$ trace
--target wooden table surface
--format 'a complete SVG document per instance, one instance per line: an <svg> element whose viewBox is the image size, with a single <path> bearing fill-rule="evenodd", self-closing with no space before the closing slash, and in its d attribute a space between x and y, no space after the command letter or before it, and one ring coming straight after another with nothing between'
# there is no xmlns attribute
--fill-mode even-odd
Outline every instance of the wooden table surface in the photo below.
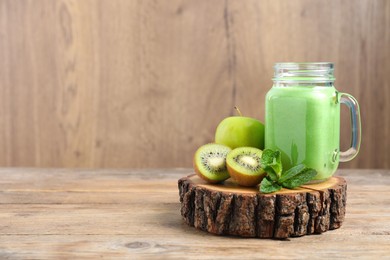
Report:
<svg viewBox="0 0 390 260"><path fill-rule="evenodd" d="M344 176L348 183L347 213L343 226L339 229L322 234L293 238L286 240L249 239L215 236L188 226L182 221L177 184L179 178L192 173L191 169L141 170L84 170L0 168L0 259L38 259L53 258L57 259L92 258L125 258L129 259L150 258L171 259L194 258L198 259L211 258L235 259L240 258L281 259L296 258L335 258L390 259L390 170L338 170L337 175Z"/></svg>

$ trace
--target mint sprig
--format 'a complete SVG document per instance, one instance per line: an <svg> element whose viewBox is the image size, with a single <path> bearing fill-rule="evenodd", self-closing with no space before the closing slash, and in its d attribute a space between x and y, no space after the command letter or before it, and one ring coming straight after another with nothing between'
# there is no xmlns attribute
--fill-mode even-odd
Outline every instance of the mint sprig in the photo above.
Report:
<svg viewBox="0 0 390 260"><path fill-rule="evenodd" d="M313 179L313 177L317 174L316 170L309 168L306 167L302 164L297 166L295 167L301 166L303 166L303 169L301 170L291 178L283 181L283 182L279 180L282 184L283 187L291 189L302 185ZM286 173L295 168L294 166L293 168L286 172Z"/></svg>
<svg viewBox="0 0 390 260"><path fill-rule="evenodd" d="M280 177L282 172L281 155L280 151L272 151L271 149L267 149L263 151L261 159L261 166L265 172L267 172L268 175L271 180L274 181L278 180Z"/></svg>
<svg viewBox="0 0 390 260"><path fill-rule="evenodd" d="M312 179L317 174L316 170L307 167L303 164L299 164L284 172L282 170L281 158L281 154L279 150L274 151L270 149L264 149L261 160L261 166L263 170L268 174L262 181L260 185L260 191L263 193L270 193L278 191L283 187L289 189L293 189L304 184Z"/></svg>
<svg viewBox="0 0 390 260"><path fill-rule="evenodd" d="M263 193L272 193L278 191L283 187L277 183L279 182L273 181L268 176L264 178L263 179L260 185L260 191Z"/></svg>

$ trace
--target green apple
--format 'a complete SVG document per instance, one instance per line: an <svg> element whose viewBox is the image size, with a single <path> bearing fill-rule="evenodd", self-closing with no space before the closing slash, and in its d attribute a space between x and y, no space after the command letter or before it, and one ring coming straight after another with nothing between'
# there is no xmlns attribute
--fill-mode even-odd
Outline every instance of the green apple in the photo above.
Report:
<svg viewBox="0 0 390 260"><path fill-rule="evenodd" d="M238 147L255 147L262 150L264 149L264 124L257 120L253 118L241 116L240 111L236 108L240 116L234 116L226 118L221 121L216 130L215 137L215 143L224 145L234 149Z"/></svg>

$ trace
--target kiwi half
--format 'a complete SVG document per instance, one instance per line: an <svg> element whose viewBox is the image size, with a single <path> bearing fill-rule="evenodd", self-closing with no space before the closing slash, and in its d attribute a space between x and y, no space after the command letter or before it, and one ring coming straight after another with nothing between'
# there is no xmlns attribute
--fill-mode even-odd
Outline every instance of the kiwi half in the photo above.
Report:
<svg viewBox="0 0 390 260"><path fill-rule="evenodd" d="M227 170L226 163L226 159L227 155L232 149L223 145L211 143L202 146L196 151L193 162L195 171L198 176L207 181L211 183L216 183L221 182L229 178L230 176Z"/></svg>
<svg viewBox="0 0 390 260"><path fill-rule="evenodd" d="M231 151L228 155L226 159L227 168L230 175L239 185L246 186L254 186L260 183L266 174L261 167L260 161L262 154L262 150L256 148L250 147L240 147Z"/></svg>

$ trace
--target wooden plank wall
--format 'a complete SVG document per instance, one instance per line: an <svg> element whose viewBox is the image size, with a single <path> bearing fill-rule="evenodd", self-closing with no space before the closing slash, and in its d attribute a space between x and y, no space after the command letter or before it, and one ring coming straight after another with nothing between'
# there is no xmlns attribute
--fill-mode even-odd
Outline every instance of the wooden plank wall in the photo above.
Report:
<svg viewBox="0 0 390 260"><path fill-rule="evenodd" d="M362 113L363 134L361 154L352 162L343 164L343 167L374 168L390 168L390 0L325 1L299 0L292 1L276 0L219 1L215 0L156 0L70 1L38 0L0 0L0 166L77 167L130 167L141 168L164 167L190 167L193 154L197 147L213 140L214 130L220 120L234 113L233 106L237 104L246 115L264 120L264 96L272 84L273 64L278 61L333 61L336 65L336 86L340 91L351 93L359 100ZM342 147L347 147L349 140L348 117L343 115Z"/></svg>

